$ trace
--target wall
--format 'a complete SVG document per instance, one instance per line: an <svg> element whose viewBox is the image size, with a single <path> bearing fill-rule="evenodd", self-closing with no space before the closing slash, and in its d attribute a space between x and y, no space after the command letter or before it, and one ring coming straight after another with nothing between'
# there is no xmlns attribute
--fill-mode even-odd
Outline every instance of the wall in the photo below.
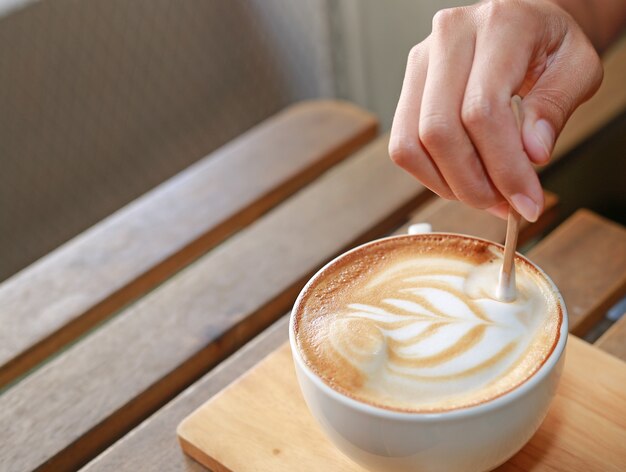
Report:
<svg viewBox="0 0 626 472"><path fill-rule="evenodd" d="M0 280L7 277L291 102L307 98L333 95L326 0L42 0L38 1L0 0L0 111Z"/></svg>
<svg viewBox="0 0 626 472"><path fill-rule="evenodd" d="M349 99L375 112L380 117L382 129L389 129L401 87L408 53L411 47L426 38L431 31L432 17L439 9L473 3L469 1L454 0L329 0L330 4L333 44L335 44L334 59L338 95Z"/></svg>

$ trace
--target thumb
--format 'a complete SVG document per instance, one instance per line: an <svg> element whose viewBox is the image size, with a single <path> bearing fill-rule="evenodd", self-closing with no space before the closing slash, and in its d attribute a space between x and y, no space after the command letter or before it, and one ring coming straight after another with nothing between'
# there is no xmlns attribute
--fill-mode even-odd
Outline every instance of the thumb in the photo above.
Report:
<svg viewBox="0 0 626 472"><path fill-rule="evenodd" d="M522 137L526 153L534 164L546 164L550 159L557 138L571 115L577 107L592 96L600 86L603 74L602 66L598 55L586 38L567 42L571 44L563 44L550 63L523 100L524 120L522 131Z"/></svg>

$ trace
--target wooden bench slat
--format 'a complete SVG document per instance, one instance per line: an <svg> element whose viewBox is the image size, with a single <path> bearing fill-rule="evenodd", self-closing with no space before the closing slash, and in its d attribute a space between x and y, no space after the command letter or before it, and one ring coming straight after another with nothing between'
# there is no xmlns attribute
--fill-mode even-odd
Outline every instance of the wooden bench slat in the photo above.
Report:
<svg viewBox="0 0 626 472"><path fill-rule="evenodd" d="M398 224L415 204L431 195L410 176L394 166L387 156L388 137L383 137L326 173L305 189L197 261L116 317L26 378L0 397L0 429L7 438L0 443L0 457L7 458L13 470L28 470L38 467L50 470L64 470L84 463L120 436L287 310L312 271L353 243L382 234Z"/></svg>
<svg viewBox="0 0 626 472"><path fill-rule="evenodd" d="M181 452L176 435L176 429L181 420L256 364L288 339L288 327L289 315L285 315L271 326L161 409L145 423L137 429L137 433L128 435L88 464L83 470L91 472L98 471L110 471L165 470L169 471L180 470L198 472L206 472L205 468Z"/></svg>
<svg viewBox="0 0 626 472"><path fill-rule="evenodd" d="M330 101L312 101L295 105L269 119L127 206L10 279L0 286L0 388L122 306L151 288L299 188L373 138L378 124L373 115L347 103Z"/></svg>
<svg viewBox="0 0 626 472"><path fill-rule="evenodd" d="M528 253L529 258L540 266L553 280L563 295L569 314L570 331L578 336L582 335L605 314L606 310L626 292L626 229L615 223L586 210L579 210Z"/></svg>
<svg viewBox="0 0 626 472"><path fill-rule="evenodd" d="M409 225L415 223L426 222L432 225L433 231L450 232L472 235L504 244L506 232L506 222L482 210L477 210L457 201L450 201L439 198L435 198L423 206L411 216L410 221L400 229L397 233L406 233ZM558 201L558 196L546 190L544 211L537 222L533 223L523 220L520 227L519 244L523 244L541 232L554 221L556 214L556 208Z"/></svg>
<svg viewBox="0 0 626 472"><path fill-rule="evenodd" d="M626 361L626 315L624 315L609 328L594 344L594 345L607 352L625 361Z"/></svg>

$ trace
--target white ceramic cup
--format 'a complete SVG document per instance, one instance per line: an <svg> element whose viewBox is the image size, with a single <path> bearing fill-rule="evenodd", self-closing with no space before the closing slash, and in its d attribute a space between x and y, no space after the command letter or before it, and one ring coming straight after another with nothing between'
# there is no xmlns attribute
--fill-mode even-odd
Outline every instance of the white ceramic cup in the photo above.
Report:
<svg viewBox="0 0 626 472"><path fill-rule="evenodd" d="M306 365L297 347L294 330L294 311L291 316L289 332L291 348L298 380L305 400L311 412L336 447L355 462L372 471L398 472L405 471L461 471L466 472L491 470L504 462L520 450L538 429L546 414L557 387L564 361L568 329L566 308L558 289L547 275L538 268L558 296L563 315L558 343L547 360L534 375L509 393L476 406L439 413L410 413L387 410L347 397L328 386Z"/></svg>

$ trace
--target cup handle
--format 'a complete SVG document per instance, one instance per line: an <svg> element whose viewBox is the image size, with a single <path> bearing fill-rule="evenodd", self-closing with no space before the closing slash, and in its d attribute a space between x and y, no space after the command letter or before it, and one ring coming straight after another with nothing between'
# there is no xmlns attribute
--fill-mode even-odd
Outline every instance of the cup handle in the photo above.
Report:
<svg viewBox="0 0 626 472"><path fill-rule="evenodd" d="M409 235L424 234L430 233L432 232L432 228L431 224L427 223L423 222L425 223L418 223L410 225L407 231Z"/></svg>

